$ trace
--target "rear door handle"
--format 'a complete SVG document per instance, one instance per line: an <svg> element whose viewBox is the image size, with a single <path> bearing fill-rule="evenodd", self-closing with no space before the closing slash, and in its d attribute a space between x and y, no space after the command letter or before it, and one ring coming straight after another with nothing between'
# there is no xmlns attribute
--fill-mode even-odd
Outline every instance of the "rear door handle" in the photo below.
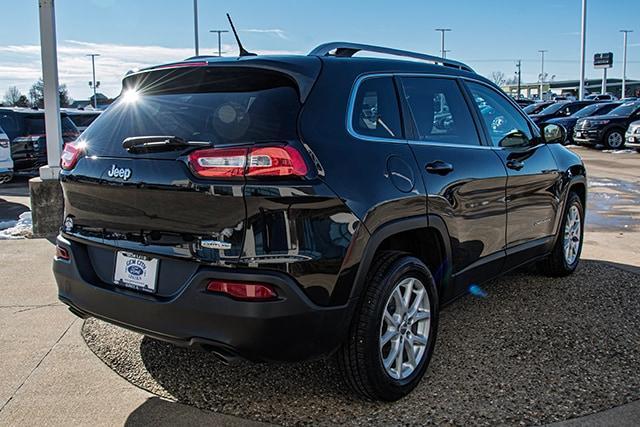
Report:
<svg viewBox="0 0 640 427"><path fill-rule="evenodd" d="M524 162L519 161L515 160L509 160L506 165L507 165L508 168L515 170L521 170L524 166Z"/></svg>
<svg viewBox="0 0 640 427"><path fill-rule="evenodd" d="M436 161L426 164L425 168L428 173L438 174L441 175L445 175L453 171L453 165L449 163L438 160Z"/></svg>

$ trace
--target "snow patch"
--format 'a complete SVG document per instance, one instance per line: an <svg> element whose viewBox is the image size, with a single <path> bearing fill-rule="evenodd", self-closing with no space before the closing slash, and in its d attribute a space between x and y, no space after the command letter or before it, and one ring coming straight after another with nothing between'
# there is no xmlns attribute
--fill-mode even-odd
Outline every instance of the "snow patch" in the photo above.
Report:
<svg viewBox="0 0 640 427"><path fill-rule="evenodd" d="M0 240L15 239L19 239L32 237L32 220L31 211L21 213L17 221L4 221L0 222Z"/></svg>
<svg viewBox="0 0 640 427"><path fill-rule="evenodd" d="M616 150L602 150L603 153L622 154L631 154L636 152L636 150L630 149L620 149Z"/></svg>

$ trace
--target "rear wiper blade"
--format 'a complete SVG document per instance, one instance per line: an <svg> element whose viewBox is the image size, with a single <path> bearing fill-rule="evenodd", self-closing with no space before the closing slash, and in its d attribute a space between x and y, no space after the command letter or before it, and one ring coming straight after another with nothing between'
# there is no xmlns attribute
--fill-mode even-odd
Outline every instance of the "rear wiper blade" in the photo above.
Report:
<svg viewBox="0 0 640 427"><path fill-rule="evenodd" d="M188 141L183 138L176 136L138 136L136 137L129 137L124 139L122 145L128 152L135 153L157 152L164 151L169 151L191 147L213 146L213 143L209 141Z"/></svg>

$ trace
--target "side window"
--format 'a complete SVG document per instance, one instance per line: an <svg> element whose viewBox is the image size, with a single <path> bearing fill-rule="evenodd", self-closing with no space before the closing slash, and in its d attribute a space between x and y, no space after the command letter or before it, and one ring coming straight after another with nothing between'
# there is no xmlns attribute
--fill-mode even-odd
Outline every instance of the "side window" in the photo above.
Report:
<svg viewBox="0 0 640 427"><path fill-rule="evenodd" d="M391 77L374 77L363 80L358 89L355 99L352 119L352 129L359 135L375 137L400 139L402 138L401 123L398 101L395 86Z"/></svg>
<svg viewBox="0 0 640 427"><path fill-rule="evenodd" d="M583 108L588 104L573 104L566 108L569 110L567 111L566 115L571 115Z"/></svg>
<svg viewBox="0 0 640 427"><path fill-rule="evenodd" d="M479 138L470 112L456 81L451 79L445 79L425 77L409 77L401 79L405 95L413 116L419 139L425 141L434 141L454 144L479 145Z"/></svg>
<svg viewBox="0 0 640 427"><path fill-rule="evenodd" d="M468 81L467 85L485 123L494 146L505 147L523 146L530 145L533 137L527 121L513 105L497 92L484 85Z"/></svg>

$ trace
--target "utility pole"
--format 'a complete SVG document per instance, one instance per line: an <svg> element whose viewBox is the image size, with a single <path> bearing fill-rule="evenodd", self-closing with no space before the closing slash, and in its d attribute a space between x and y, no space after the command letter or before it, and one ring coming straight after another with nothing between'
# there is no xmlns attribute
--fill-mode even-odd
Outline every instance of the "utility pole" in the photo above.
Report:
<svg viewBox="0 0 640 427"><path fill-rule="evenodd" d="M620 30L623 34L623 67L622 80L621 99L626 97L626 77L627 57L627 45L628 33L633 32L633 30Z"/></svg>
<svg viewBox="0 0 640 427"><path fill-rule="evenodd" d="M541 53L541 67L540 82L540 86L539 97L542 102L543 99L543 84L545 79L544 70L544 61L545 53L549 51L547 50L538 50L539 53Z"/></svg>
<svg viewBox="0 0 640 427"><path fill-rule="evenodd" d="M211 33L217 33L218 37L218 56L221 57L221 35L222 33L226 33L229 31L227 30L210 30Z"/></svg>
<svg viewBox="0 0 640 427"><path fill-rule="evenodd" d="M197 0L193 0L194 18L194 30L195 52L195 56L199 56L199 46L198 25L198 4Z"/></svg>
<svg viewBox="0 0 640 427"><path fill-rule="evenodd" d="M98 54L88 54L85 56L90 56L92 61L92 82L90 82L90 87L94 88L93 89L93 98L94 108L97 109L97 87L99 86L99 82L96 82L95 63L95 57L97 56L101 56Z"/></svg>
<svg viewBox="0 0 640 427"><path fill-rule="evenodd" d="M517 98L520 99L521 93L521 60L518 60L516 64L517 70L516 75L517 73Z"/></svg>
<svg viewBox="0 0 640 427"><path fill-rule="evenodd" d="M586 44L586 22L587 4L587 0L582 0L581 26L581 30L580 65L580 73L579 96L579 100L583 100L585 93L585 66Z"/></svg>
<svg viewBox="0 0 640 427"><path fill-rule="evenodd" d="M445 49L445 32L449 32L453 30L446 28L438 28L434 30L437 31L441 32L441 56L442 58L446 58L447 49L446 51Z"/></svg>

